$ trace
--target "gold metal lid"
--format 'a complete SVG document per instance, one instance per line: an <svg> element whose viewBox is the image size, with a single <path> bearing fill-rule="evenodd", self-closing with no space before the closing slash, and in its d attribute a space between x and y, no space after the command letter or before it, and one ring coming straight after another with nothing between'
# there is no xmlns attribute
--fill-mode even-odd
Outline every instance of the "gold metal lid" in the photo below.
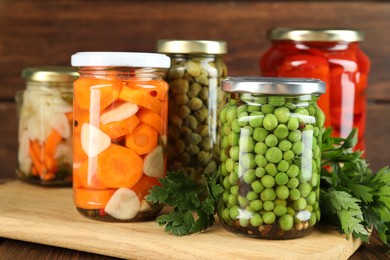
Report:
<svg viewBox="0 0 390 260"><path fill-rule="evenodd" d="M64 66L44 66L42 67L29 67L22 70L22 78L32 81L45 82L72 82L77 79L79 75L76 68Z"/></svg>
<svg viewBox="0 0 390 260"><path fill-rule="evenodd" d="M177 53L182 54L196 53L203 54L227 54L227 45L225 41L221 41L199 40L159 40L157 43L157 52L168 54L173 54Z"/></svg>
<svg viewBox="0 0 390 260"><path fill-rule="evenodd" d="M283 40L304 41L327 42L337 41L354 42L359 42L364 40L365 36L364 32L360 30L340 29L306 29L278 28L274 28L267 31L267 37L272 40Z"/></svg>

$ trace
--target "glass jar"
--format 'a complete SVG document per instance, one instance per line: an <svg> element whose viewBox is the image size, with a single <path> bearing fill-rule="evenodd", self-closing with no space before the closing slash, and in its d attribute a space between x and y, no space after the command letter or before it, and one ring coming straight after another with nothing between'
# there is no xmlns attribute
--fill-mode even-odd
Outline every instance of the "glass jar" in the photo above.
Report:
<svg viewBox="0 0 390 260"><path fill-rule="evenodd" d="M18 111L19 124L18 147L18 165L17 174L19 178L28 182L42 185L55 186L67 186L71 185L72 179L72 100L73 96L72 85L73 81L78 77L77 71L70 67L50 66L46 67L37 67L25 68L22 72L22 76L26 82L26 90L18 91L15 97Z"/></svg>
<svg viewBox="0 0 390 260"><path fill-rule="evenodd" d="M366 91L368 75L370 68L370 61L360 48L359 43L364 40L364 33L358 30L326 29L300 29L276 28L268 31L267 36L272 42L272 46L260 59L261 75L268 77L287 77L316 78L326 82L327 91L319 100L319 104L326 116L325 126L332 126L334 135L346 138L353 128L358 128L358 143L355 149L364 151L365 147L364 138L366 123Z"/></svg>
<svg viewBox="0 0 390 260"><path fill-rule="evenodd" d="M225 103L225 97L220 88L220 83L227 74L227 68L221 56L227 52L226 42L220 41L204 41L196 40L192 41L180 40L160 40L157 44L157 51L169 55L172 60L172 64L166 76L166 80L170 85L169 96L168 145L168 169L180 171L189 175L197 182L202 182L202 173L214 173L217 169L219 153L218 114Z"/></svg>
<svg viewBox="0 0 390 260"><path fill-rule="evenodd" d="M318 96L325 91L325 85L321 80L290 78L242 78L238 77L225 79L222 84L222 90L230 93L228 103L221 112L220 118L222 126L221 139L221 148L220 181L224 189L223 196L218 208L218 214L223 226L229 231L251 237L271 239L285 239L302 237L310 233L320 218L319 199L319 187L320 179L322 131L325 118L323 113L316 103Z"/></svg>
<svg viewBox="0 0 390 260"><path fill-rule="evenodd" d="M79 67L80 78L74 82L73 169L73 188L74 200L77 210L83 215L93 219L105 221L120 222L140 221L153 219L161 209L163 205L149 204L145 199L152 186L159 185L159 178L164 177L166 173L166 161L168 90L168 85L162 78L166 70L170 65L170 58L161 54L121 52L80 52L72 55L72 66Z"/></svg>

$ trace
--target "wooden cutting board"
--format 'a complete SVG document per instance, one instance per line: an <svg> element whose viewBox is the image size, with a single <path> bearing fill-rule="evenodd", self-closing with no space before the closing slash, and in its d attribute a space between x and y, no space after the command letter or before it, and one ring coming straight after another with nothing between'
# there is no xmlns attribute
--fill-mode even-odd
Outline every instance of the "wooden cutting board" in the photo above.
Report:
<svg viewBox="0 0 390 260"><path fill-rule="evenodd" d="M233 234L226 231L218 224L214 225L211 229L205 232L184 237L176 237L164 232L162 227L153 222L125 223L108 223L91 220L79 214L73 205L71 188L47 188L35 186L17 181L0 184L0 237L44 244L83 251L115 257L137 259L261 259L346 259L353 254L362 243L358 240L348 240L332 228L318 228L310 235L300 239L276 241L249 238Z"/></svg>

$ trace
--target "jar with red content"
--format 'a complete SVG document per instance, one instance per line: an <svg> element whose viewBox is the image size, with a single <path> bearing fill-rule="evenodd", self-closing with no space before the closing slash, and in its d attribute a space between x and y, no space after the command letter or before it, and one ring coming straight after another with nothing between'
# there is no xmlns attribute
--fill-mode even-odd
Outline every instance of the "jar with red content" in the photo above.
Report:
<svg viewBox="0 0 390 260"><path fill-rule="evenodd" d="M74 200L77 210L82 214L88 217L99 220L120 222L137 221L153 219L159 212L162 206L148 203L145 198L152 187L159 184L158 178L164 177L166 172L167 120L168 104L168 85L162 78L170 64L170 58L166 55L150 53L106 52L82 52L72 55L72 66L79 67L80 78L74 82L73 167L73 184Z"/></svg>
<svg viewBox="0 0 390 260"><path fill-rule="evenodd" d="M318 103L326 116L325 126L332 126L335 136L346 137L354 127L358 129L358 142L356 149L365 150L364 138L366 119L366 91L368 75L370 68L370 61L360 48L359 44L364 38L364 32L357 30L335 29L304 29L276 28L268 31L267 36L272 42L272 46L264 53L259 62L262 76L317 78L325 82L327 89L325 94L320 97Z"/></svg>

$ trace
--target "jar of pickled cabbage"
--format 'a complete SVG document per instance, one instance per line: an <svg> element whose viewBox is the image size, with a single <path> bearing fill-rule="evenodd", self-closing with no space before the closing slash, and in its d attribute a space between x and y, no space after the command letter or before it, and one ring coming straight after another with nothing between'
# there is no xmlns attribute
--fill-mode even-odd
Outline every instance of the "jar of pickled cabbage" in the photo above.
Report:
<svg viewBox="0 0 390 260"><path fill-rule="evenodd" d="M366 129L366 105L367 101L366 94L367 81L370 68L370 60L360 48L360 42L364 40L364 32L359 30L337 29L308 29L276 28L268 31L267 36L272 42L272 46L263 55L260 60L260 68L262 76L275 77L287 77L316 78L325 82L327 89L325 94L320 97L319 105L326 115L325 126L332 126L334 135L346 138L353 128L358 128L358 143L355 149L365 151L364 136Z"/></svg>
<svg viewBox="0 0 390 260"><path fill-rule="evenodd" d="M19 125L18 160L18 166L17 173L19 178L32 183L51 186L57 185L62 186L71 185L72 179L72 104L73 92L72 83L78 76L77 71L71 67L35 67L27 68L22 71L22 76L26 82L26 88L16 94L16 101L18 109Z"/></svg>
<svg viewBox="0 0 390 260"><path fill-rule="evenodd" d="M321 154L322 132L324 121L324 114L317 105L317 98L325 91L325 85L321 80L293 78L274 78L238 77L228 78L222 82L222 89L230 94L228 102L222 111L220 117L222 126L221 139L221 148L220 181L224 189L223 195L218 208L218 212L222 225L231 232L257 238L274 239L284 239L297 238L310 234L320 218L319 197L319 191L321 163Z"/></svg>
<svg viewBox="0 0 390 260"><path fill-rule="evenodd" d="M226 42L220 41L188 40L160 40L157 44L157 51L169 55L172 60L172 64L167 73L166 80L170 86L169 94L168 145L168 169L180 171L189 175L197 182L202 182L202 174L216 172L218 163L219 151L218 115L225 102L225 97L220 88L220 83L227 74L227 68L222 58L227 51Z"/></svg>
<svg viewBox="0 0 390 260"><path fill-rule="evenodd" d="M148 220L154 218L163 206L149 204L145 198L152 187L159 184L159 178L164 177L166 172L168 85L162 78L170 64L170 58L162 54L123 52L80 52L72 55L72 66L79 67L80 78L74 82L73 167L73 184L74 200L77 210L82 214L93 219L106 221L123 222Z"/></svg>

